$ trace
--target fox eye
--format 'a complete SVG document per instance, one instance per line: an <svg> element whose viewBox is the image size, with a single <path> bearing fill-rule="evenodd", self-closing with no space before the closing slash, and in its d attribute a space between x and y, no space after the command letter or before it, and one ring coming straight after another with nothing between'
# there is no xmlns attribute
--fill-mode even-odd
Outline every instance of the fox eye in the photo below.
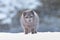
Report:
<svg viewBox="0 0 60 40"><path fill-rule="evenodd" d="M32 16L29 17L32 18Z"/></svg>
<svg viewBox="0 0 60 40"><path fill-rule="evenodd" d="M31 19L33 16L30 16Z"/></svg>

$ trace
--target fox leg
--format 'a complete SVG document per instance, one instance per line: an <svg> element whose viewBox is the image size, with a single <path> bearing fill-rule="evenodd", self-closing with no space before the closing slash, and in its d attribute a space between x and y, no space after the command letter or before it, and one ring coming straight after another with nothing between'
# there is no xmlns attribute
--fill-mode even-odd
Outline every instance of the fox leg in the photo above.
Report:
<svg viewBox="0 0 60 40"><path fill-rule="evenodd" d="M32 34L38 33L37 32L35 28L34 28L31 29Z"/></svg>

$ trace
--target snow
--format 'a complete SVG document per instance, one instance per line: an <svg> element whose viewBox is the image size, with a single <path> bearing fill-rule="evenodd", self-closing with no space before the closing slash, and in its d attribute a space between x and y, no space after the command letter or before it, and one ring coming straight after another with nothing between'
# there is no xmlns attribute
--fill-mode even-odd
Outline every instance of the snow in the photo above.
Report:
<svg viewBox="0 0 60 40"><path fill-rule="evenodd" d="M1 18L0 16L0 19L5 19L7 17L6 14L0 14Z"/></svg>
<svg viewBox="0 0 60 40"><path fill-rule="evenodd" d="M26 9L26 8L30 9L34 9L38 6L42 6L42 2L41 4L38 0L13 0L12 3L13 6L15 6L20 9L23 8L21 9Z"/></svg>
<svg viewBox="0 0 60 40"><path fill-rule="evenodd" d="M6 24L10 24L11 22L11 18L7 18L9 19L6 19L1 23Z"/></svg>
<svg viewBox="0 0 60 40"><path fill-rule="evenodd" d="M50 32L45 32L43 33L39 32L36 34L26 34L26 35L23 33L0 33L0 40L60 40L60 33L58 32L52 32L54 33Z"/></svg>
<svg viewBox="0 0 60 40"><path fill-rule="evenodd" d="M11 23L12 20L11 19L16 15L18 10L25 9L27 8L27 9L35 9L35 8L40 5L41 7L42 3L39 2L38 0L0 0L0 15L1 17L0 17L0 21L1 19L8 18L4 20L0 23L5 24L5 23ZM10 20L9 20L10 22L7 21L9 17ZM11 11L13 11L13 13L10 13ZM8 16L10 16L8 17ZM10 21L11 20L11 21Z"/></svg>

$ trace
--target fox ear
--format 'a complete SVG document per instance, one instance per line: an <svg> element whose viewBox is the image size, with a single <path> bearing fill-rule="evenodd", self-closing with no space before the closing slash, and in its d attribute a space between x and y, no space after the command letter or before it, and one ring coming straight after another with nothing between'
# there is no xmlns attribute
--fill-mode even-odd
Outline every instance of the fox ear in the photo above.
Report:
<svg viewBox="0 0 60 40"><path fill-rule="evenodd" d="M34 12L32 11L31 12L34 16Z"/></svg>
<svg viewBox="0 0 60 40"><path fill-rule="evenodd" d="M23 12L23 16L27 15L26 14L26 12Z"/></svg>

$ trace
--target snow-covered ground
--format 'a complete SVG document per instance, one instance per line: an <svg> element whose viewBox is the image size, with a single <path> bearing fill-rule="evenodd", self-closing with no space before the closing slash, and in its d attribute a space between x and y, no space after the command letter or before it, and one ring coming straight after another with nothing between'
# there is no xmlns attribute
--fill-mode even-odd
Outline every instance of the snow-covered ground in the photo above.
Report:
<svg viewBox="0 0 60 40"><path fill-rule="evenodd" d="M24 33L0 33L0 40L60 40L60 33L59 32L55 33L57 32L52 33L48 32L40 33L39 32L36 34L29 34L25 35Z"/></svg>

